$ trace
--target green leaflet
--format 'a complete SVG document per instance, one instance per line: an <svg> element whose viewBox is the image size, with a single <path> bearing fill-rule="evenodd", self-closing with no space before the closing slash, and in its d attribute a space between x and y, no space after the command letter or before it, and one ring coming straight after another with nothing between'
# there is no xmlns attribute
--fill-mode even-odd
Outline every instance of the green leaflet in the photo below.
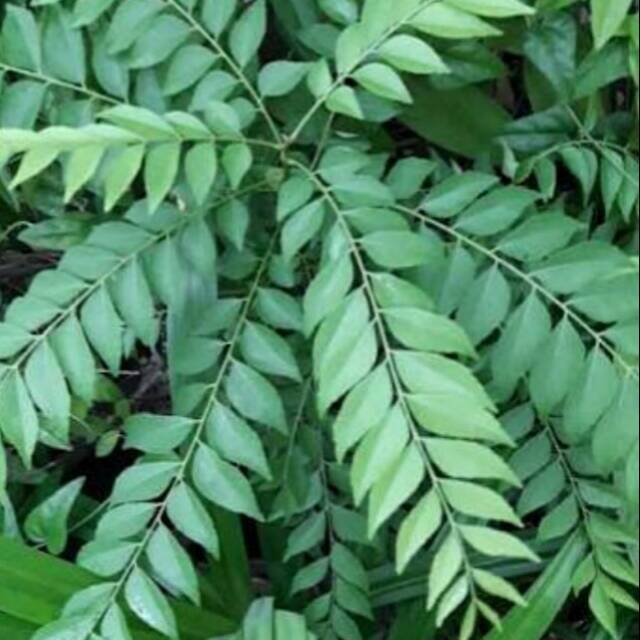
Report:
<svg viewBox="0 0 640 640"><path fill-rule="evenodd" d="M385 317L392 332L406 347L426 351L446 353L452 353L464 356L475 356L475 350L461 328L451 321L438 315L425 311L409 308L387 310Z"/></svg>
<svg viewBox="0 0 640 640"><path fill-rule="evenodd" d="M134 503L132 504L124 504L109 511L103 516L99 520L96 531L96 535L99 539L103 534L116 540L125 539L139 533L149 522L154 512L154 508L152 504L148 503Z"/></svg>
<svg viewBox="0 0 640 640"><path fill-rule="evenodd" d="M223 0L215 4L214 0L204 0L202 10L202 20L205 25L214 35L218 36L224 31L237 7L237 0Z"/></svg>
<svg viewBox="0 0 640 640"><path fill-rule="evenodd" d="M449 71L445 64L434 50L428 44L417 38L406 35L399 35L390 39L379 49L379 53L385 61L400 70L418 74L445 73Z"/></svg>
<svg viewBox="0 0 640 640"><path fill-rule="evenodd" d="M236 361L226 382L227 393L234 407L244 416L280 431L286 431L286 420L283 407L276 390L268 381L255 371Z"/></svg>
<svg viewBox="0 0 640 640"><path fill-rule="evenodd" d="M7 441L15 446L27 467L31 465L31 459L37 442L39 426L37 414L29 396L22 375L14 372L5 376L1 383L2 393L0 401L0 428L4 437Z"/></svg>
<svg viewBox="0 0 640 640"><path fill-rule="evenodd" d="M498 494L481 486L470 483L448 480L443 483L443 490L451 504L457 511L479 518L510 522L511 524L520 525L520 521L513 510L505 500Z"/></svg>
<svg viewBox="0 0 640 640"><path fill-rule="evenodd" d="M126 599L133 612L143 621L169 638L177 638L178 634L175 619L167 601L159 589L144 572L136 568L129 578L125 588Z"/></svg>
<svg viewBox="0 0 640 640"><path fill-rule="evenodd" d="M242 144L235 144L228 147L223 154L222 163L233 188L238 188L253 164L253 156L249 146Z"/></svg>
<svg viewBox="0 0 640 640"><path fill-rule="evenodd" d="M408 268L424 264L431 255L431 250L427 239L412 233L399 231L382 231L365 236L362 240L362 244L369 255L380 266L392 269Z"/></svg>
<svg viewBox="0 0 640 640"><path fill-rule="evenodd" d="M3 24L3 41L6 47L8 63L35 71L41 69L41 51L37 24L32 13L18 6L12 6L8 8L7 18Z"/></svg>
<svg viewBox="0 0 640 640"><path fill-rule="evenodd" d="M309 631L302 617L293 613L276 610L272 599L264 599L254 602L247 613L242 625L242 629L238 633L228 637L232 640L250 640L251 638L270 637L274 640L283 640L294 637L303 640L316 640L317 636Z"/></svg>
<svg viewBox="0 0 640 640"><path fill-rule="evenodd" d="M461 38L475 38L500 35L500 31L473 15L455 7L444 4L434 4L421 11L412 22L417 29L431 35L435 35L439 37L456 39Z"/></svg>
<svg viewBox="0 0 640 640"><path fill-rule="evenodd" d="M230 38L230 46L233 54L238 63L242 66L246 66L255 54L262 41L266 31L266 9L264 0L259 0L249 8L248 8L235 24L231 31Z"/></svg>
<svg viewBox="0 0 640 640"><path fill-rule="evenodd" d="M185 483L173 489L168 502L167 512L172 522L176 528L189 538L199 543L216 557L220 555L218 534L211 518L197 496Z"/></svg>
<svg viewBox="0 0 640 640"><path fill-rule="evenodd" d="M164 582L170 585L177 591L184 594L197 605L200 601L198 582L196 571L187 553L176 539L166 527L161 526L154 533L149 542L146 552L151 565Z"/></svg>
<svg viewBox="0 0 640 640"><path fill-rule="evenodd" d="M363 67L354 74L356 81L369 91L379 96L400 102L407 103L412 102L409 92L399 76L390 68L380 64L371 64Z"/></svg>
<svg viewBox="0 0 640 640"><path fill-rule="evenodd" d="M465 540L480 552L486 555L518 558L531 560L535 562L539 560L535 554L515 536L487 528L483 527L463 526L462 530Z"/></svg>
<svg viewBox="0 0 640 640"><path fill-rule="evenodd" d="M328 265L319 272L307 291L304 300L305 330L307 334L311 334L319 322L338 305L351 286L354 276L351 258L347 255L340 259L336 265Z"/></svg>
<svg viewBox="0 0 640 640"><path fill-rule="evenodd" d="M384 368L378 368L370 374L349 393L336 420L334 428L334 439L336 443L338 457L341 461L344 456L372 427L375 423L376 419L390 407L392 396L392 390L388 374Z"/></svg>
<svg viewBox="0 0 640 640"><path fill-rule="evenodd" d="M212 445L225 459L244 466L258 473L267 479L271 479L272 475L262 443L259 437L244 421L231 411L218 404L207 421L207 433L208 439Z"/></svg>
<svg viewBox="0 0 640 640"><path fill-rule="evenodd" d="M147 414L139 414L128 419L124 427L126 435L126 443L128 447L151 453L165 453L174 449L184 442L192 430L194 423L190 419L158 416Z"/></svg>
<svg viewBox="0 0 640 640"><path fill-rule="evenodd" d="M431 492L420 502L416 506L403 522L398 536L396 553L397 559L398 572L402 573L412 558L427 542L440 527L443 515L442 508L435 492Z"/></svg>
<svg viewBox="0 0 640 640"><path fill-rule="evenodd" d="M532 293L511 316L493 353L492 368L495 383L499 388L510 389L514 388L519 378L530 369L538 354L538 350L547 338L551 329L551 321L546 307L536 295Z"/></svg>
<svg viewBox="0 0 640 640"><path fill-rule="evenodd" d="M83 85L86 80L85 53L84 44L81 34L73 28L71 15L59 7L55 7L50 12L42 33L43 59L43 65L46 71L58 78Z"/></svg>
<svg viewBox="0 0 640 640"><path fill-rule="evenodd" d="M566 401L564 409L564 428L572 441L578 441L584 437L588 431L599 419L612 401L619 384L619 380L611 363L606 356L601 353L599 349L595 349L584 364L580 377L576 382Z"/></svg>
<svg viewBox="0 0 640 640"><path fill-rule="evenodd" d="M363 119L364 115L356 93L349 87L340 87L331 93L327 98L326 105L329 110L335 113L349 116L356 119Z"/></svg>
<svg viewBox="0 0 640 640"><path fill-rule="evenodd" d="M75 4L73 16L73 26L76 28L84 26L92 23L96 20L113 5L115 0L80 0Z"/></svg>
<svg viewBox="0 0 640 640"><path fill-rule="evenodd" d="M386 417L381 420L379 425L369 432L356 452L352 466L351 479L356 502L360 503L382 474L388 469L397 465L398 460L409 440L409 433L408 426L400 408L395 406Z"/></svg>
<svg viewBox="0 0 640 640"><path fill-rule="evenodd" d="M157 497L167 489L177 467L177 463L169 462L148 462L130 467L119 477L115 485L111 499L115 503L128 502L134 500L149 500Z"/></svg>
<svg viewBox="0 0 640 640"><path fill-rule="evenodd" d="M53 351L47 342L43 342L35 351L28 361L25 370L25 381L30 394L36 405L45 417L50 421L54 430L60 434L60 439L64 441L68 432L71 408L71 401L61 368Z"/></svg>
<svg viewBox="0 0 640 640"><path fill-rule="evenodd" d="M147 22L162 10L162 3L156 0L150 3L143 3L138 0L129 0L119 5L110 24L107 36L108 52L112 55L125 50L135 42L136 38L142 34Z"/></svg>
<svg viewBox="0 0 640 640"><path fill-rule="evenodd" d="M464 327L474 343L479 343L489 335L500 325L507 315L510 307L512 294L509 286L499 267L496 265L487 269L478 279L464 297L458 311L457 318L458 322Z"/></svg>
<svg viewBox="0 0 640 640"><path fill-rule="evenodd" d="M280 62L274 62L265 66L260 75L259 82L259 86L261 94L266 97L277 97L285 95L291 92L302 80L307 72L308 68L304 63L298 63L282 61Z"/></svg>
<svg viewBox="0 0 640 640"><path fill-rule="evenodd" d="M122 328L121 321L105 288L103 287L90 297L83 307L81 313L81 320L88 339L93 347L113 372L119 370L122 354Z"/></svg>
<svg viewBox="0 0 640 640"><path fill-rule="evenodd" d="M84 479L82 478L68 484L60 489L41 504L29 514L25 524L27 534L34 542L45 542L50 552L57 555L65 549L67 538L67 521L74 502L78 496L84 483Z"/></svg>
<svg viewBox="0 0 640 640"><path fill-rule="evenodd" d="M185 158L185 168L191 189L197 201L201 203L205 200L214 182L217 172L217 157L215 148L210 144L202 143L193 147L187 154Z"/></svg>
<svg viewBox="0 0 640 640"><path fill-rule="evenodd" d="M145 165L145 185L148 195L150 213L154 213L157 208L164 199L174 182L178 169L180 158L180 145L173 143L168 143L157 146L150 151L147 157Z"/></svg>
<svg viewBox="0 0 640 640"><path fill-rule="evenodd" d="M201 445L196 454L193 471L193 479L199 491L211 501L235 513L244 513L258 520L263 519L260 509L255 500L254 494L248 482L240 472L231 465L223 461L211 448Z"/></svg>
<svg viewBox="0 0 640 640"><path fill-rule="evenodd" d="M584 346L577 332L570 322L565 318L555 329L540 352L531 373L531 390L532 398L538 410L547 416L561 402L572 389L576 381L583 363L585 352Z"/></svg>
<svg viewBox="0 0 640 640"><path fill-rule="evenodd" d="M467 479L474 479L491 478L500 479L515 486L519 486L520 482L506 464L494 453L489 449L481 445L460 441L440 439L428 439L427 444L428 450L435 462L444 472L453 477Z"/></svg>
<svg viewBox="0 0 640 640"><path fill-rule="evenodd" d="M209 69L216 61L217 57L206 48L199 45L185 45L176 52L172 57L170 65L165 79L164 88L164 93L171 96L179 93L190 87L198 81Z"/></svg>
<svg viewBox="0 0 640 640"><path fill-rule="evenodd" d="M513 224L523 213L525 209L531 205L538 199L538 193L513 187L505 187L493 191L479 200L462 213L457 224L458 228L471 234L480 236L491 235L503 231Z"/></svg>
<svg viewBox="0 0 640 640"><path fill-rule="evenodd" d="M440 218L447 218L456 216L481 195L498 182L497 178L491 175L471 172L467 172L451 177L443 181L431 190L422 204L423 209L430 214Z"/></svg>
<svg viewBox="0 0 640 640"><path fill-rule="evenodd" d="M601 49L616 32L627 15L632 4L627 0L623 0L611 7L607 6L600 0L592 0L591 7L593 14L593 18L592 25L596 48Z"/></svg>
<svg viewBox="0 0 640 640"><path fill-rule="evenodd" d="M478 0L448 0L447 3L464 10L479 15L488 17L499 18L511 17L521 15L531 15L536 11L518 0L491 0L485 3Z"/></svg>
<svg viewBox="0 0 640 640"><path fill-rule="evenodd" d="M385 521L396 511L398 507L414 494L425 475L424 464L416 447L409 445L398 462L397 467L389 470L381 476L374 486L371 495L369 521L369 529L370 537L373 537Z"/></svg>
<svg viewBox="0 0 640 640"><path fill-rule="evenodd" d="M525 262L538 261L546 257L557 250L564 248L575 234L581 229L581 224L571 218L560 213L550 212L539 214L535 217L528 219L510 233L506 235L499 245L501 252Z"/></svg>

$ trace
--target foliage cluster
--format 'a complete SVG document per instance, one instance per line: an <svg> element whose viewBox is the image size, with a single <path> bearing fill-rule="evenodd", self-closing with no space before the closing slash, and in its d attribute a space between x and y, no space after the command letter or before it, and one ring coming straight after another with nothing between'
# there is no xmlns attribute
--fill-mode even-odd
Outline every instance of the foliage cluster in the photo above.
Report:
<svg viewBox="0 0 640 640"><path fill-rule="evenodd" d="M0 544L0 636L17 640L271 639L294 640L512 640L637 638L638 544L638 12L630 0L12 0L0 7Z"/></svg>

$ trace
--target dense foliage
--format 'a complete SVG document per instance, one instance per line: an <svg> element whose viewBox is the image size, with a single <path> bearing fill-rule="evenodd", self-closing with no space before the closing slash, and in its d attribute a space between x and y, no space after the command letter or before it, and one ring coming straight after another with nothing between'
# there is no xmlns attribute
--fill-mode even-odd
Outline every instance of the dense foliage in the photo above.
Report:
<svg viewBox="0 0 640 640"><path fill-rule="evenodd" d="M359 640L509 640L638 638L638 19L633 0L8 0L0 6L0 634L12 640L279 639Z"/></svg>

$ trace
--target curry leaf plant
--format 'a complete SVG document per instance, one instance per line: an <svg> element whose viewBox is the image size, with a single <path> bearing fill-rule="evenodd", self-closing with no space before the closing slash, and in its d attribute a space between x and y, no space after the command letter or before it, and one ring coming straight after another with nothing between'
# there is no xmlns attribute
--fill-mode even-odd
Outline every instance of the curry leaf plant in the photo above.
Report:
<svg viewBox="0 0 640 640"><path fill-rule="evenodd" d="M281 639L296 640L541 640L549 638L637 639L638 545L638 13L632 0L33 0L9 0L0 9L0 633L11 640Z"/></svg>

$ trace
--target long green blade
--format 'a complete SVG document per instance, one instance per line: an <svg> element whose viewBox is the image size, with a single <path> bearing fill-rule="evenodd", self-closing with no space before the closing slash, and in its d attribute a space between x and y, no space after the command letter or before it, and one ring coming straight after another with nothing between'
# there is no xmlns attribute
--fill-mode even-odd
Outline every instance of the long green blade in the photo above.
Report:
<svg viewBox="0 0 640 640"><path fill-rule="evenodd" d="M518 638L529 640L541 640L548 631L569 598L571 591L571 578L577 566L584 556L587 546L583 533L579 531L571 537L546 570L536 582L527 594L528 607L514 607L504 620L502 631L494 630L483 640L511 640Z"/></svg>
<svg viewBox="0 0 640 640"><path fill-rule="evenodd" d="M0 618L0 638L15 638L3 625L17 625L19 621L38 628L56 619L65 603L72 595L80 590L98 582L94 576L75 565L39 552L4 537L0 537L0 614L4 614L4 618ZM238 628L236 623L222 616L178 602L174 604L182 639L187 640L202 640L214 634L227 634ZM136 638L143 640L155 640L159 635L132 626L136 629Z"/></svg>

